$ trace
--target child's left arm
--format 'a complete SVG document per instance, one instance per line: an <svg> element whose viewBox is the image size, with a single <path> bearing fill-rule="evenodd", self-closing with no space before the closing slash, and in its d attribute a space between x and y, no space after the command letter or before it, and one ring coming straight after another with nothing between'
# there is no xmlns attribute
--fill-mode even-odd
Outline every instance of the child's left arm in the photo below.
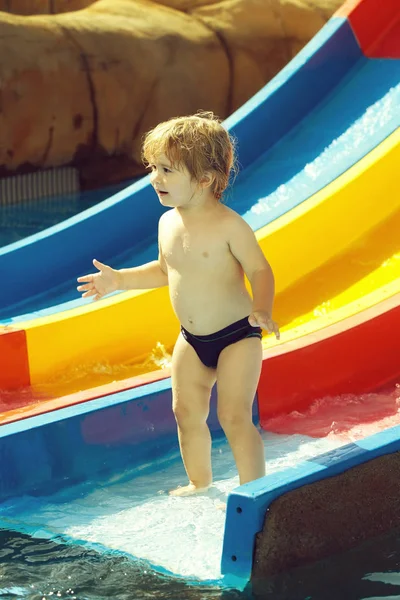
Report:
<svg viewBox="0 0 400 600"><path fill-rule="evenodd" d="M251 228L242 218L238 216L232 219L231 226L229 230L229 245L232 253L241 265L251 285L253 298L252 312L249 318L249 323L253 326L259 326L269 332L275 334L276 338L280 339L279 327L272 318L272 314L275 288L274 275L271 267L264 255Z"/></svg>

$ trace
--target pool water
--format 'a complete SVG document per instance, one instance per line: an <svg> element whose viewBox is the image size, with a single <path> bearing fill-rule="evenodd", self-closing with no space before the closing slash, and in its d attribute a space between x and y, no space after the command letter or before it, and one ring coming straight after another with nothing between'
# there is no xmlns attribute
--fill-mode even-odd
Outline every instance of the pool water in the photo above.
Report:
<svg viewBox="0 0 400 600"><path fill-rule="evenodd" d="M21 240L59 223L101 202L134 182L138 178L96 190L85 191L67 196L63 196L39 198L8 205L0 205L0 248L7 245Z"/></svg>
<svg viewBox="0 0 400 600"><path fill-rule="evenodd" d="M221 436L213 442L213 466L214 484L208 492L185 498L171 497L167 491L186 482L186 476L177 448L151 464L115 474L110 478L94 485L89 481L66 488L49 496L13 498L0 506L0 526L42 538L65 540L109 553L114 551L146 561L149 567L158 571L196 582L221 582L220 566L225 518L224 503L229 492L239 485L238 477L231 452L225 438ZM278 471L347 443L339 438L314 438L299 434L291 435L262 432L265 448L267 473Z"/></svg>
<svg viewBox="0 0 400 600"><path fill-rule="evenodd" d="M147 599L172 600L366 600L400 600L400 531L396 530L339 556L291 571L242 592L233 590L223 590L217 586L191 585L182 580L160 575L127 557L101 554L91 549L61 544L48 540L35 539L23 534L0 530L0 598L4 600L18 599L43 600L69 599L74 600L143 600Z"/></svg>

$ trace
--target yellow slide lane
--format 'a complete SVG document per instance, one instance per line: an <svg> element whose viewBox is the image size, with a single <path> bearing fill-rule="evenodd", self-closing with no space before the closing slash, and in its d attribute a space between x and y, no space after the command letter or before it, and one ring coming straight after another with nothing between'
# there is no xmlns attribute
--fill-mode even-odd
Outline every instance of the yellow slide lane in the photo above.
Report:
<svg viewBox="0 0 400 600"><path fill-rule="evenodd" d="M275 272L277 287L276 317L283 329L282 342L299 333L299 328L326 326L326 313L336 308L341 319L346 312L339 307L348 306L350 311L362 310L368 303L394 293L398 286L400 241L399 230L400 190L400 134L398 130L345 173L308 200L256 233L258 239ZM142 364L159 342L171 351L180 327L171 309L167 287L155 290L124 293L79 309L21 324L26 330L32 386L54 382L53 390L63 394L154 369L154 363ZM276 342L269 338L266 345Z"/></svg>
<svg viewBox="0 0 400 600"><path fill-rule="evenodd" d="M344 253L339 255L315 271L294 284L276 297L276 319L280 323L283 342L298 338L356 314L400 292L400 208L396 213L356 243ZM263 347L267 348L273 345L273 340L269 337L263 339Z"/></svg>

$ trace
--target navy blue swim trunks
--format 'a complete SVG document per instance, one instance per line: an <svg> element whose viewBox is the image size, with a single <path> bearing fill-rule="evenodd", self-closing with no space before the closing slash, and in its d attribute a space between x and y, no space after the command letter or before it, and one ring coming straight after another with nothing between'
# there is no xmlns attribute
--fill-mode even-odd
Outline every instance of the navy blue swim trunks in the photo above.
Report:
<svg viewBox="0 0 400 600"><path fill-rule="evenodd" d="M260 327L254 327L249 324L248 317L242 319L212 334L206 335L196 336L187 331L182 325L181 327L182 337L193 347L203 364L208 367L217 368L218 359L220 354L224 348L245 338L253 337L262 338L262 331Z"/></svg>

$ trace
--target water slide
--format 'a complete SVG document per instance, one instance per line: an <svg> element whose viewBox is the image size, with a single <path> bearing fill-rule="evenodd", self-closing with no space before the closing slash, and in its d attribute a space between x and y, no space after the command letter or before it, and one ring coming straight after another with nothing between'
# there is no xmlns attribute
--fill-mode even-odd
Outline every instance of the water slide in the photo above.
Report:
<svg viewBox="0 0 400 600"><path fill-rule="evenodd" d="M238 136L242 173L227 202L248 220L275 271L277 283L276 316L282 327L281 342L264 338L264 360L257 405L261 425L265 428L275 414L304 408L317 397L351 391L359 394L399 379L400 273L399 119L400 95L400 14L397 1L360 0L346 3L304 50L271 82L225 123ZM178 326L170 308L166 289L117 294L94 305L73 299L76 276L88 270L93 255L116 266L139 263L155 257L154 237L160 208L145 179L101 205L35 237L3 249L0 258L0 277L9 284L1 294L3 327L0 336L0 388L8 406L1 416L0 452L9 467L0 471L2 525L19 528L29 517L34 535L46 528L39 518L57 515L41 505L43 495L59 492L55 504L63 506L67 487L77 483L72 517L75 524L83 493L99 493L101 505L104 476L109 476L114 487L124 480L120 469L138 465L140 475L165 467L172 438L176 441L175 425L170 408L170 382L167 369L155 371L148 357L159 341L169 350L173 345ZM309 459L302 465L235 489L228 498L221 572L245 581L251 576L254 542L270 503L288 490L327 477L400 448L400 429L395 427L333 453ZM210 424L213 432L219 431L213 401ZM75 529L75 539L84 539L84 533Z"/></svg>
<svg viewBox="0 0 400 600"><path fill-rule="evenodd" d="M293 369L293 364L313 346L322 360L322 340L343 339L365 329L364 322L375 323L371 358L377 354L381 360L366 383L369 388L396 376L394 336L379 336L381 319L386 319L389 329L398 324L399 262L398 228L399 224L399 147L400 67L398 55L398 10L392 0L379 10L379 19L366 23L363 11L372 12L373 0L364 0L338 12L300 54L272 81L225 122L238 139L242 172L227 200L251 225L275 272L277 284L276 316L283 333L280 344L264 339L266 359L259 391L261 396L272 369ZM155 369L149 358L159 342L168 350L172 349L179 327L171 310L167 288L118 294L95 304L76 299L75 277L90 270L92 256L117 267L138 264L155 258L157 222L162 210L146 178L101 204L57 226L0 250L0 277L7 282L1 295L0 355L5 366L0 375L0 389L10 390L30 387L32 399L54 399L81 391L86 399L101 392L97 387L120 379L122 388L136 384L129 376L140 375L139 384L167 376L169 371L144 374ZM311 393L300 368L295 383L269 390L269 410L261 418L314 399L332 376L332 369L324 358L320 385ZM350 375L358 380L351 388L363 387L368 369L355 365ZM344 356L336 344L335 356Z"/></svg>

